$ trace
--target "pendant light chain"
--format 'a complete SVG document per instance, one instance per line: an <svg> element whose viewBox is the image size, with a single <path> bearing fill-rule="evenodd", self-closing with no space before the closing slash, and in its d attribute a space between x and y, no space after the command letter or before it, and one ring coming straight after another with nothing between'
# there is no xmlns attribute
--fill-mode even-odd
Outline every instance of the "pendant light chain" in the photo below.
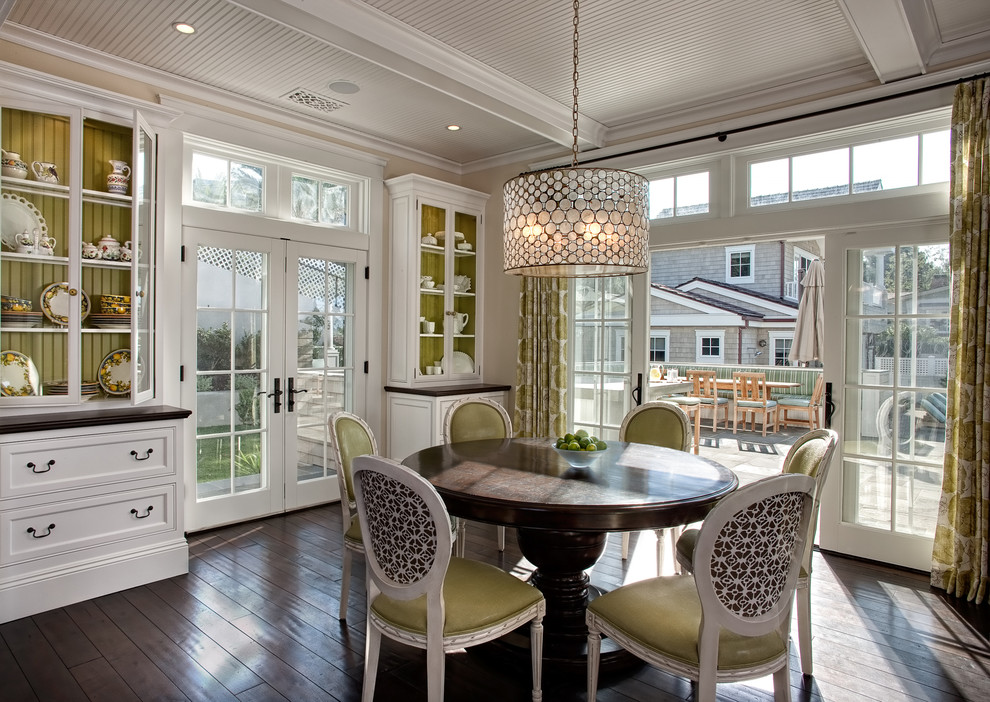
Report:
<svg viewBox="0 0 990 702"><path fill-rule="evenodd" d="M579 75L578 71L579 55L578 51L579 39L579 0L573 0L573 7L574 11L573 24L573 88L572 92L573 100L572 118L573 122L572 131L573 140L572 151L572 167L576 167L578 163L578 97L579 93L578 84L578 79Z"/></svg>

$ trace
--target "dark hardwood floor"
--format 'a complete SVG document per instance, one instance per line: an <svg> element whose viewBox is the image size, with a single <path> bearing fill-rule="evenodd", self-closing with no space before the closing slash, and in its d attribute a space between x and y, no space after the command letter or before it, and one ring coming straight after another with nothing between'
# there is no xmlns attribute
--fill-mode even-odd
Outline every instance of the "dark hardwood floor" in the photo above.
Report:
<svg viewBox="0 0 990 702"><path fill-rule="evenodd" d="M174 700L259 702L265 700L360 700L364 637L363 561L357 558L347 624L339 623L340 553L339 506L330 505L192 536L189 574L0 625L0 698L6 702L82 700ZM816 552L813 594L815 677L800 675L796 640L792 652L792 697L796 700L987 700L990 696L990 645L928 586L927 577ZM447 656L446 699L452 702L503 702L529 700L528 670L507 667L476 649ZM384 641L376 700L425 700L424 652ZM597 699L607 701L691 699L688 682L644 666L604 678ZM634 534L631 561L621 562L617 534L591 574L593 583L606 588L653 574L655 551L652 533ZM495 549L495 528L471 523L468 553L523 576L530 570L511 539L501 559ZM544 676L545 701L585 700L584 673ZM749 702L772 700L772 684L766 679L719 687L719 699Z"/></svg>

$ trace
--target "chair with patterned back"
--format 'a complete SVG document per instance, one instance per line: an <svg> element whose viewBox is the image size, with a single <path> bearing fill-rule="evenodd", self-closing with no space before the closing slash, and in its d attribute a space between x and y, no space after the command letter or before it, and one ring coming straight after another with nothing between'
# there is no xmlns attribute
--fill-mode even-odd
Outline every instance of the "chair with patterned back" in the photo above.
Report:
<svg viewBox="0 0 990 702"><path fill-rule="evenodd" d="M498 403L487 398L474 397L461 399L453 403L444 415L442 434L444 443L453 443L478 440L512 438L511 421L506 410ZM458 556L463 557L466 544L466 522L462 519L456 519L456 526L458 534L456 550ZM498 525L496 530L498 549L501 553L505 548L505 526Z"/></svg>
<svg viewBox="0 0 990 702"><path fill-rule="evenodd" d="M686 376L695 382L696 394L700 399L702 413L711 412L712 416L712 430L717 432L719 421L719 414L721 414L724 427L728 429L728 411L729 399L718 395L717 376L714 370L689 369Z"/></svg>
<svg viewBox="0 0 990 702"><path fill-rule="evenodd" d="M821 411L824 392L824 376L820 373L816 379L812 394L808 396L800 395L782 395L777 399L780 416L780 427L785 428L792 425L804 426L811 430L821 428ZM806 415L803 419L791 416L795 412Z"/></svg>
<svg viewBox="0 0 990 702"><path fill-rule="evenodd" d="M595 700L602 635L652 665L698 682L695 701L715 702L717 682L734 682L773 674L775 700L790 700L789 659L789 631L792 603L811 516L815 481L806 475L776 475L748 485L723 498L705 520L697 540L694 574L659 577L624 585L593 600L587 608L588 644L588 700Z"/></svg>
<svg viewBox="0 0 990 702"><path fill-rule="evenodd" d="M543 619L547 605L540 590L492 565L452 556L451 521L441 498L429 481L394 461L382 457L362 456L353 461L355 496L361 528L367 542L368 597L364 673L362 701L373 702L382 636L426 650L428 700L442 702L444 695L445 653L491 641L529 622L534 702L541 699Z"/></svg>
<svg viewBox="0 0 990 702"><path fill-rule="evenodd" d="M345 411L340 411L333 414L328 420L329 439L337 470L343 526L342 573L339 619L345 622L349 590L352 552L363 554L365 550L355 506L352 473L352 463L354 458L361 455L378 455L377 443L370 427L362 418Z"/></svg>
<svg viewBox="0 0 990 702"><path fill-rule="evenodd" d="M814 538L817 527L821 496L838 439L837 433L833 430L815 429L799 437L787 452L782 469L782 474L798 474L810 476L816 480L816 489L808 535L797 582L797 592L798 630L802 671L808 676L813 672L810 600L810 584ZM675 546L675 557L683 572L692 572L694 554L699 533L699 529L687 529L682 533Z"/></svg>
<svg viewBox="0 0 990 702"><path fill-rule="evenodd" d="M654 401L635 407L624 416L619 432L619 440L629 442L654 445L688 452L692 443L692 428L687 415L679 404L663 401ZM668 529L654 529L657 540L657 573L660 574L662 569L664 545ZM630 540L630 532L621 532L621 556L623 560L627 559Z"/></svg>
<svg viewBox="0 0 990 702"><path fill-rule="evenodd" d="M774 417L774 431L779 431L779 418L777 402L771 399L766 384L765 372L733 372L733 434L737 433L737 424L739 413L743 413L743 422L745 431L746 415L750 416L750 430L755 431L755 421L757 413L761 416L762 434L765 438L770 415Z"/></svg>

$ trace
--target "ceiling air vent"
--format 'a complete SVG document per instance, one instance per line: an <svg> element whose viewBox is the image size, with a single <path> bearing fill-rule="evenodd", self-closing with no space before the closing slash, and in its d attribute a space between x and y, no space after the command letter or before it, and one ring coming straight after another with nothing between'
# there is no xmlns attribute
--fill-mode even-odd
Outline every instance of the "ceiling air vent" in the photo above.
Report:
<svg viewBox="0 0 990 702"><path fill-rule="evenodd" d="M328 113L333 112L347 105L347 103L314 93L304 89L300 88L292 91L284 96L286 99L312 109Z"/></svg>

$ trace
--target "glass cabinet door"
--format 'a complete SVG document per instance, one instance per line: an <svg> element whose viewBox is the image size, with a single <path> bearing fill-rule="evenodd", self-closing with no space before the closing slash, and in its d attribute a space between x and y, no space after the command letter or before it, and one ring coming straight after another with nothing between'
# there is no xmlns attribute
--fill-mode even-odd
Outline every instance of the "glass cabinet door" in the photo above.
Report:
<svg viewBox="0 0 990 702"><path fill-rule="evenodd" d="M71 154L71 116L4 107L0 116L0 141L3 147L2 196L0 203L0 296L0 400L35 404L46 394L68 395L70 400L79 396L78 376L71 378L73 366L68 359L78 356L78 335L69 331L79 329L80 317L89 311L89 300L81 291L77 271L70 263L70 232L74 223L69 186L77 172Z"/></svg>
<svg viewBox="0 0 990 702"><path fill-rule="evenodd" d="M469 375L475 373L475 329L477 266L477 216L434 204L423 204L421 208L419 297L420 301L419 340L420 372L426 375Z"/></svg>
<svg viewBox="0 0 990 702"><path fill-rule="evenodd" d="M137 360L132 369L132 380L136 401L144 401L154 395L155 360L154 317L153 313L155 256L154 239L155 216L154 201L156 164L155 159L155 139L152 131L140 116L136 114L133 150L135 156L134 179L134 204L132 216L132 230L133 236L131 249L132 267L132 331L134 351Z"/></svg>
<svg viewBox="0 0 990 702"><path fill-rule="evenodd" d="M63 114L8 101L0 112L0 140L3 146L0 266L0 353L2 376L0 405L70 405L86 400L141 400L153 396L154 170L154 136L139 119L140 128L85 117L83 111L69 107Z"/></svg>

